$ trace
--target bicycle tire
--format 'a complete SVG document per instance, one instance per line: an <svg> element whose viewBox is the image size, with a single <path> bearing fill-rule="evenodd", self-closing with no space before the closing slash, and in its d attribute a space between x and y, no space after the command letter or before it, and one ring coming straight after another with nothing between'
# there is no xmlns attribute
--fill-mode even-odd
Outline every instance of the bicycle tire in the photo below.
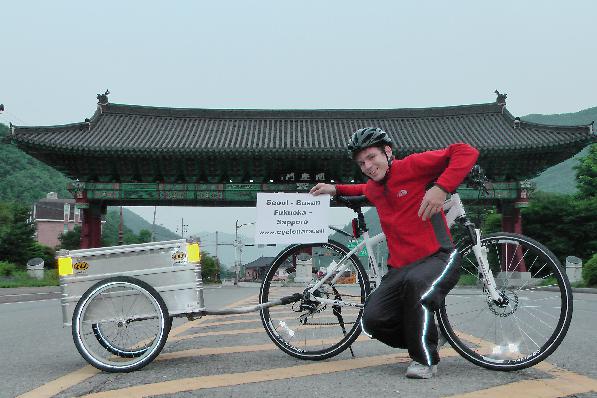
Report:
<svg viewBox="0 0 597 398"><path fill-rule="evenodd" d="M334 286L328 283L324 284L313 294L344 301L354 306L335 306L319 304L305 300L285 305L262 309L260 314L263 325L269 337L282 351L296 358L307 360L323 360L339 354L352 345L361 332L362 307L358 308L353 305L363 304L369 292L368 276L359 259L353 255L346 259L350 262L347 269ZM261 304L271 299L298 293L302 293L322 276L312 271L318 261L320 267L327 266L333 261L337 262L349 252L346 246L331 240L324 243L290 245L278 255L268 270L261 285L259 300ZM285 281L281 280L285 271L291 271ZM299 266L308 271L301 274ZM293 267L298 258L301 263Z"/></svg>
<svg viewBox="0 0 597 398"><path fill-rule="evenodd" d="M476 282L471 286L458 286L449 293L437 314L440 327L454 349L466 359L475 364L492 370L513 371L530 367L544 360L555 351L565 337L571 321L573 309L572 293L569 282L561 264L552 252L539 242L520 234L501 232L481 237L481 245L488 249L488 260L500 294L508 299L507 303L496 303L489 298L480 280L481 276L475 269L476 261L470 244L462 250L463 259L460 271ZM522 264L526 269L526 275L518 267Z"/></svg>
<svg viewBox="0 0 597 398"><path fill-rule="evenodd" d="M101 370L109 372L129 372L140 369L150 363L161 351L166 341L171 325L170 319L166 305L157 291L147 283L132 277L118 276L99 281L84 293L74 309L72 321L72 335L77 350L88 363ZM98 330L102 332L100 339L97 334Z"/></svg>
<svg viewBox="0 0 597 398"><path fill-rule="evenodd" d="M102 330L101 324L92 324L92 329L96 338L100 344L108 351L113 354L122 357L129 358L138 357L144 354L151 345L151 342L149 342L144 346L140 348L128 349L124 347L120 347L111 341ZM169 320L169 329L171 329L173 319L170 315Z"/></svg>

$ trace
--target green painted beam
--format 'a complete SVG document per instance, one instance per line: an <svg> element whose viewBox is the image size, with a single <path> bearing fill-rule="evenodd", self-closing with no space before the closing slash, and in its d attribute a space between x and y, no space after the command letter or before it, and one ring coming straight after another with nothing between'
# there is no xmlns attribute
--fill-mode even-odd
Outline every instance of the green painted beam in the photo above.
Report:
<svg viewBox="0 0 597 398"><path fill-rule="evenodd" d="M186 205L194 203L200 205L207 200L212 205L221 202L223 206L230 206L236 203L240 206L247 206L249 202L254 204L258 192L306 192L316 183L310 182L289 183L283 184L276 183L262 184L256 183L198 184L132 183L101 183L79 182L77 186L69 185L69 190L76 196L86 197L88 201L101 201L124 204L128 203L155 205L165 202L170 205L180 202ZM517 199L520 188L528 188L525 183L513 182L499 182L492 184L487 199L513 201ZM479 199L479 191L462 186L457 190L463 200L470 201Z"/></svg>

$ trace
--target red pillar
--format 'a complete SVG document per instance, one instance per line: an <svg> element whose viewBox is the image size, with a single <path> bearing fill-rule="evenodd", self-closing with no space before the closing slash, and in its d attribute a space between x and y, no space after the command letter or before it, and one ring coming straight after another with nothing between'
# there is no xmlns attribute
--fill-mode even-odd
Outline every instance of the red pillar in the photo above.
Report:
<svg viewBox="0 0 597 398"><path fill-rule="evenodd" d="M522 220L521 216L520 209L509 204L502 207L502 230L505 232L509 232L521 234L522 232Z"/></svg>
<svg viewBox="0 0 597 398"><path fill-rule="evenodd" d="M101 247L101 206L98 204L90 203L89 208L83 209L82 212L81 246L82 249L87 248Z"/></svg>
<svg viewBox="0 0 597 398"><path fill-rule="evenodd" d="M525 185L518 190L517 199L512 203L506 203L502 205L502 231L507 232L522 234L522 225L521 208L528 206L528 192ZM502 249L502 271L513 272L511 271L527 272L523 250L517 245L505 244Z"/></svg>

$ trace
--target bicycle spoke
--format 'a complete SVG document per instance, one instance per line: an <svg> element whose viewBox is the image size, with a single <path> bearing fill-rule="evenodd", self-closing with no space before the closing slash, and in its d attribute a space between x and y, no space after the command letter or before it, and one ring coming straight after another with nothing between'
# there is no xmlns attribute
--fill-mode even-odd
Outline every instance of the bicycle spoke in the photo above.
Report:
<svg viewBox="0 0 597 398"><path fill-rule="evenodd" d="M286 353L302 359L322 359L335 355L348 347L360 332L359 319L363 310L347 305L353 303L363 303L368 291L367 276L361 264L355 261L353 257L346 257L347 249L336 243L329 242L324 244L297 245L284 250L274 261L263 282L260 295L260 302L266 302L278 297L282 297L298 293L302 295L309 287L314 287L317 280L325 277L323 270L327 270L333 260L338 269L343 269L340 275L335 273L327 277L329 282L338 275L338 282L333 286L328 283L321 284L315 292L298 302L283 306L284 311L275 308L261 310L261 318L270 338ZM289 264L293 265L286 281L274 280L274 275ZM329 300L342 300L340 306L319 302L319 298ZM341 326L339 317L333 308L339 308L345 328ZM305 278L305 271L312 276Z"/></svg>
<svg viewBox="0 0 597 398"><path fill-rule="evenodd" d="M541 361L551 353L562 340L570 322L572 301L568 284L558 262L552 254L538 243L521 235L506 233L498 233L481 239L482 246L487 249L489 265L498 285L499 300L491 299L483 281L475 285L452 290L447 297L437 317L444 323L448 323L453 331L449 337L459 353L472 362L491 369L502 370L522 369ZM475 275L476 260L470 246L463 249L463 267L468 274ZM477 294L461 295L465 288ZM548 292L545 282L554 280ZM520 274L522 279L517 279L523 265L525 274Z"/></svg>

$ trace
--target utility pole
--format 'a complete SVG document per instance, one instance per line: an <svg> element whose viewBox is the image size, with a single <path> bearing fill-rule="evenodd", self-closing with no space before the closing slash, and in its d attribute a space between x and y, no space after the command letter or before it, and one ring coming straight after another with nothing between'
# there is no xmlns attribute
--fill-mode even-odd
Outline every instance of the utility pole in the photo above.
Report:
<svg viewBox="0 0 597 398"><path fill-rule="evenodd" d="M154 206L153 218L152 229L152 235L151 240L152 242L155 241L155 234L156 216L157 206L158 205Z"/></svg>
<svg viewBox="0 0 597 398"><path fill-rule="evenodd" d="M235 249L235 273L234 286L238 286L239 275L241 263L241 256L242 244L238 238L238 229L244 226L249 225L255 224L255 222L250 223L238 224L238 220L236 220L235 227L235 239L234 243Z"/></svg>
<svg viewBox="0 0 597 398"><path fill-rule="evenodd" d="M120 218L118 234L118 245L123 245L123 213L122 206L120 206Z"/></svg>
<svg viewBox="0 0 597 398"><path fill-rule="evenodd" d="M184 238L184 235L187 230L188 225L186 224L184 224L184 218L181 218L181 224L180 229L181 237ZM178 226L176 229L176 232L178 232Z"/></svg>
<svg viewBox="0 0 597 398"><path fill-rule="evenodd" d="M235 238L234 242L235 252L235 260L234 269L235 273L234 284L236 286L238 286L239 273L240 269L240 243L238 240L238 228L239 230L238 220L236 220L235 227Z"/></svg>

